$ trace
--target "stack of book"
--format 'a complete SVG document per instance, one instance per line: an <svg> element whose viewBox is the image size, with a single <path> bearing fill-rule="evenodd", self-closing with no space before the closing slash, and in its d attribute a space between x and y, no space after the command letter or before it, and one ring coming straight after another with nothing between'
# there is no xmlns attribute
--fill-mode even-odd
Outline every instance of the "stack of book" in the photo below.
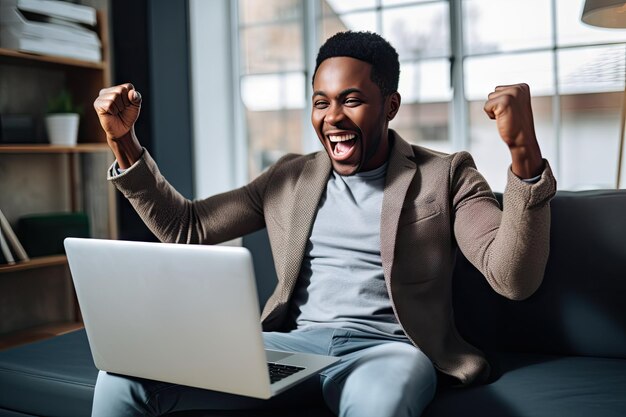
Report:
<svg viewBox="0 0 626 417"><path fill-rule="evenodd" d="M96 20L96 9L92 7L70 3L59 0L0 0L0 47L31 53L58 56L97 62L101 61L101 43L95 30Z"/></svg>

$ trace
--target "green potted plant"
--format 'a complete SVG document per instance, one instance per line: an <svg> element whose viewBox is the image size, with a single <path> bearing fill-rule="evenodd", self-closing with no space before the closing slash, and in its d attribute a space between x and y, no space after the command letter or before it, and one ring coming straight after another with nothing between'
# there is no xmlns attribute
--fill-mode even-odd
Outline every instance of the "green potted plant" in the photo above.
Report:
<svg viewBox="0 0 626 417"><path fill-rule="evenodd" d="M45 121L49 142L55 145L73 146L77 143L79 122L80 118L81 110L79 106L74 105L71 94L67 90L63 90L56 96L49 101Z"/></svg>

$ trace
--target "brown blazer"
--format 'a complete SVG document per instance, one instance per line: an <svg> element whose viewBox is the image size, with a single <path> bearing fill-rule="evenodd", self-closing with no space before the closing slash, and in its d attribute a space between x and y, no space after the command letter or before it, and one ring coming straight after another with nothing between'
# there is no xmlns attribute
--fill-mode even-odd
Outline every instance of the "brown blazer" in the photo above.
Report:
<svg viewBox="0 0 626 417"><path fill-rule="evenodd" d="M384 191L380 228L381 254L384 276L395 314L410 340L430 358L437 369L458 379L464 384L485 379L489 373L489 366L482 353L461 338L454 324L451 294L451 278L457 247L481 271L495 291L510 299L523 299L530 296L540 285L548 256L550 215L549 202L557 187L548 163L536 184L526 184L509 171L502 212L489 187L466 151L448 155L407 143L391 130L392 145ZM162 176L152 158L145 151L141 160L123 174L110 179L129 200L149 227L164 242L214 244L267 227L279 283L262 312L263 328L267 331L287 331L295 325L289 321L289 301L297 279L316 210L332 169L330 160L325 151L307 155L287 155L247 186L202 200L190 201L182 197ZM340 234L341 221L336 227Z"/></svg>

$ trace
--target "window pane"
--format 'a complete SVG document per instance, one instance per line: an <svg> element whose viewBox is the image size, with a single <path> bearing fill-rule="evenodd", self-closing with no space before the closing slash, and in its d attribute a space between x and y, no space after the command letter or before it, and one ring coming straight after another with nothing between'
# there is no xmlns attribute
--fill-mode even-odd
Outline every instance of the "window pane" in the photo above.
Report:
<svg viewBox="0 0 626 417"><path fill-rule="evenodd" d="M321 24L322 27L320 35L321 37L320 42L322 43L327 39L338 32L349 30L356 31L368 31L377 32L376 13L374 12L364 12L362 13L355 13L336 16L328 16L322 19Z"/></svg>
<svg viewBox="0 0 626 417"><path fill-rule="evenodd" d="M250 178L255 178L266 168L275 162L287 152L301 153L303 110L256 111L246 110L249 150L249 168Z"/></svg>
<svg viewBox="0 0 626 417"><path fill-rule="evenodd" d="M615 176L617 171L618 145L622 93L600 93L596 94L582 94L565 96L561 98L562 121L562 183L564 188L573 189L610 188L615 187Z"/></svg>
<svg viewBox="0 0 626 417"><path fill-rule="evenodd" d="M244 104L246 112L249 149L249 166L250 178L253 178L287 152L301 152L303 110L305 106L305 77L303 73L287 73L249 76L243 77L241 83L242 100Z"/></svg>
<svg viewBox="0 0 626 417"><path fill-rule="evenodd" d="M600 28L584 24L581 20L583 3L582 0L573 4L572 0L557 0L556 6L557 26L557 41L558 45L586 44L610 42L622 42L626 41L626 31L622 29L614 29Z"/></svg>
<svg viewBox="0 0 626 417"><path fill-rule="evenodd" d="M531 93L534 97L554 94L554 69L552 56L550 52L529 53L466 58L464 63L465 73L465 90L467 100L484 100L496 86L526 82L530 87Z"/></svg>
<svg viewBox="0 0 626 417"><path fill-rule="evenodd" d="M403 103L395 119L390 123L390 127L397 131L402 138L412 143L443 152L450 152L449 127L449 103Z"/></svg>
<svg viewBox="0 0 626 417"><path fill-rule="evenodd" d="M606 188L615 187L615 177L617 173L617 155L619 147L620 117L624 87L625 45L614 46L590 47L560 50L558 54L559 70L559 85L561 93L561 138L562 184L564 188L573 189Z"/></svg>
<svg viewBox="0 0 626 417"><path fill-rule="evenodd" d="M299 18L301 14L301 0L265 0L261 1L255 0L239 0L239 4L240 24L246 24Z"/></svg>
<svg viewBox="0 0 626 417"><path fill-rule="evenodd" d="M401 60L429 57L444 57L449 55L450 48L449 25L449 6L447 2L443 2L407 7L394 8L389 10L383 10L382 14L383 24L383 35L397 50Z"/></svg>
<svg viewBox="0 0 626 417"><path fill-rule="evenodd" d="M614 188L616 179L620 122L624 86L625 56L625 45L618 46L573 48L558 51L559 73L559 83L561 96L561 138L562 184L565 189Z"/></svg>
<svg viewBox="0 0 626 417"><path fill-rule="evenodd" d="M374 9L376 6L376 0L320 0L321 8L323 16L341 14L357 10Z"/></svg>
<svg viewBox="0 0 626 417"><path fill-rule="evenodd" d="M463 0L463 22L466 54L487 53L501 51L509 51L536 48L551 47L551 14L550 1L544 0Z"/></svg>
<svg viewBox="0 0 626 417"><path fill-rule="evenodd" d="M626 45L619 46L587 47L558 50L558 70L559 90L561 94L590 93L597 92L624 91L625 57Z"/></svg>
<svg viewBox="0 0 626 417"><path fill-rule="evenodd" d="M450 65L449 60L445 59L405 63L401 63L400 72L399 89L402 99L402 103L429 102L446 102L451 100L452 96L452 90L450 84Z"/></svg>
<svg viewBox="0 0 626 417"><path fill-rule="evenodd" d="M242 56L242 66L244 74L297 70L303 70L303 53L302 30L300 24L281 24L256 27L251 27L241 30Z"/></svg>
<svg viewBox="0 0 626 417"><path fill-rule="evenodd" d="M485 177L494 191L503 192L506 184L507 176L507 171L511 163L511 158L509 150L498 134L495 121L488 118L483 109L484 100L469 101L470 146L469 150L474 158L478 169ZM552 97L535 97L531 101L535 126L535 131L542 151L542 155L554 164L556 144L555 145L552 111Z"/></svg>
<svg viewBox="0 0 626 417"><path fill-rule="evenodd" d="M275 74L248 76L242 78L241 85L241 93L243 102L247 109L254 111L276 110L283 109L301 109L305 108L305 78L303 73L288 73L286 74Z"/></svg>

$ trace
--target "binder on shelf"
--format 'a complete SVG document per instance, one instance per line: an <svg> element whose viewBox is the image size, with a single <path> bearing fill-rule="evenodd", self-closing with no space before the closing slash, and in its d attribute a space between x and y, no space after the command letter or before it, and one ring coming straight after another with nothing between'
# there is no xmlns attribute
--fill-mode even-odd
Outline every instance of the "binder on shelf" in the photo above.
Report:
<svg viewBox="0 0 626 417"><path fill-rule="evenodd" d="M15 260L7 243L5 239L1 229L0 230L0 264L8 264L10 265L15 264Z"/></svg>
<svg viewBox="0 0 626 417"><path fill-rule="evenodd" d="M0 0L0 5L19 9L25 11L53 17L56 18L79 23L91 26L95 26L97 21L95 8L83 5L69 3L65 1L49 0Z"/></svg>
<svg viewBox="0 0 626 417"><path fill-rule="evenodd" d="M15 234L8 221L0 209L0 229L3 233L6 238L7 243L11 246L17 257L21 261L26 261L30 260L26 252Z"/></svg>
<svg viewBox="0 0 626 417"><path fill-rule="evenodd" d="M11 29L2 29L0 32L0 47L32 53L47 55L51 55L88 61L100 62L102 58L100 50L82 46L77 44L46 39L30 38L21 37Z"/></svg>
<svg viewBox="0 0 626 417"><path fill-rule="evenodd" d="M84 44L85 46L100 47L100 41L96 32L80 25L69 22L65 22L46 17L41 17L29 16L19 9L6 7L0 2L0 25L4 28L12 28L16 32L25 37L50 39L75 43Z"/></svg>
<svg viewBox="0 0 626 417"><path fill-rule="evenodd" d="M77 23L42 15L34 15L11 5L22 0L0 0L0 47L34 53L59 56L98 62L102 59L100 40L96 32Z"/></svg>
<svg viewBox="0 0 626 417"><path fill-rule="evenodd" d="M89 219L86 213L78 212L67 213L63 212L61 213L52 213L32 214L23 216L18 219L16 226L17 233L24 247L31 256L39 257L65 254L63 240L68 237L79 237L86 238L91 237Z"/></svg>

